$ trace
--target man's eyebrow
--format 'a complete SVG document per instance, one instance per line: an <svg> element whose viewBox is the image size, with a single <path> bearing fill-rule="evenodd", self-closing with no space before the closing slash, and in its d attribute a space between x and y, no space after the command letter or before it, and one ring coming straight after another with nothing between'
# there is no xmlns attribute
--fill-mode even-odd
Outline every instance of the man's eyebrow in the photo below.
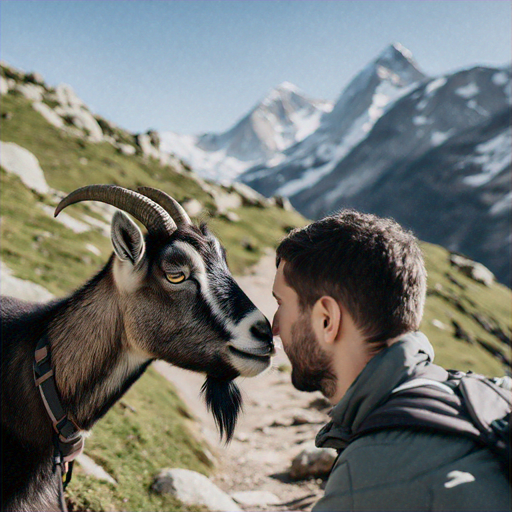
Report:
<svg viewBox="0 0 512 512"><path fill-rule="evenodd" d="M272 290L272 294L274 298L279 299L278 295L275 295L277 294L273 291L275 290Z"/></svg>

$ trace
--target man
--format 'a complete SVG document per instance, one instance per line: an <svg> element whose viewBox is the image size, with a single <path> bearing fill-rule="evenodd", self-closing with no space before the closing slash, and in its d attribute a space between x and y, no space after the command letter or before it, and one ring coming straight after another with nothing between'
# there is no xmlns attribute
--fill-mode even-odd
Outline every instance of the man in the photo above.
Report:
<svg viewBox="0 0 512 512"><path fill-rule="evenodd" d="M426 273L421 252L413 235L391 220L352 211L344 211L290 233L277 248L277 269L273 292L279 306L273 321L273 334L280 337L292 365L292 384L301 391L319 390L333 403L332 420L317 435L316 446L337 448L340 453L327 482L324 497L313 507L313 512L351 510L476 510L510 510L510 487L497 459L489 450L464 437L406 428L381 430L364 435L352 441L351 436L368 416L405 382L420 378L426 371L440 382L447 378L447 371L432 364L433 350L427 338L417 331L421 322L426 292Z"/></svg>

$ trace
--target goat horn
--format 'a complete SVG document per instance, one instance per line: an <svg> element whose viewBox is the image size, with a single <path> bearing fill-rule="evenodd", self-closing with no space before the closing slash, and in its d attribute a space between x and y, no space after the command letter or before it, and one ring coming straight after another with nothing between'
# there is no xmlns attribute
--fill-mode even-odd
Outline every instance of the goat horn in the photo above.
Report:
<svg viewBox="0 0 512 512"><path fill-rule="evenodd" d="M183 207L171 196L161 190L149 187L138 187L137 191L155 202L164 208L175 221L177 226L188 225L192 225L192 222L189 216Z"/></svg>
<svg viewBox="0 0 512 512"><path fill-rule="evenodd" d="M176 223L164 209L149 198L143 195L128 189L119 186L111 185L91 185L77 189L61 200L55 211L54 216L56 217L63 209L72 204L86 200L99 201L114 206L130 214L147 228L148 232L171 235L177 228Z"/></svg>

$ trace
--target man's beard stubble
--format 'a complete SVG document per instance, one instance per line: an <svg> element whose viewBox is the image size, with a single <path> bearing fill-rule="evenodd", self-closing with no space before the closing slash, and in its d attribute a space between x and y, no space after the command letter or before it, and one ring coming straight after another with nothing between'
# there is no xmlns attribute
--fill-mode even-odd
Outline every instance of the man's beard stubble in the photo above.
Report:
<svg viewBox="0 0 512 512"><path fill-rule="evenodd" d="M302 316L292 325L291 332L291 340L286 352L292 365L292 373L291 375L292 383L297 390L310 392L319 391L327 398L331 398L336 393L336 377L331 358L319 345L309 319L306 315Z"/></svg>

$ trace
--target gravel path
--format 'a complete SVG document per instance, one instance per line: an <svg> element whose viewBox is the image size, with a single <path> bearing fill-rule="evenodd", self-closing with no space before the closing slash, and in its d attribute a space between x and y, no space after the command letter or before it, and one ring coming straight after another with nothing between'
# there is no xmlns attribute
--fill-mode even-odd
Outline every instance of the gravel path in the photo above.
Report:
<svg viewBox="0 0 512 512"><path fill-rule="evenodd" d="M292 458L304 448L305 443L311 443L319 429L328 419L325 408L319 409L313 405L325 403L319 393L301 393L290 384L289 363L283 351L279 349L272 369L257 378L238 380L244 397L244 412L237 427L234 440L227 446L219 442L214 423L198 395L204 379L201 375L185 371L162 362L155 363L156 369L176 386L183 399L199 421L202 435L208 440L214 452L217 470L212 479L219 487L229 494L244 491L269 491L278 497L279 503L270 505L260 504L246 508L251 511L268 510L309 510L322 494L323 480L317 479L295 482L290 479L288 472ZM276 306L271 292L275 269L274 255L268 253L248 275L237 278L238 283L268 318L272 318Z"/></svg>

